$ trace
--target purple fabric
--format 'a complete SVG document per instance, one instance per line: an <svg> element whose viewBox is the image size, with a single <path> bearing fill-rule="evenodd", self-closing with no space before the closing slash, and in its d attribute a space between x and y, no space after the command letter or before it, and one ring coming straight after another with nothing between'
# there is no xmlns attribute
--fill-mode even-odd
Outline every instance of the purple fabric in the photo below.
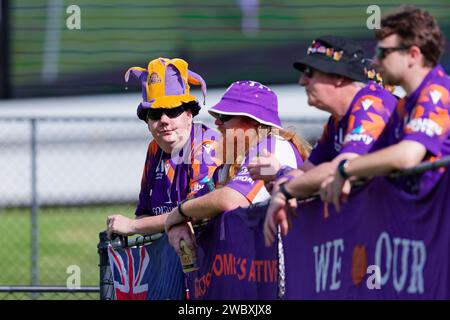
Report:
<svg viewBox="0 0 450 320"><path fill-rule="evenodd" d="M207 87L205 82L203 78L198 74L192 71L188 70L188 76L193 78L200 82L202 94L204 99L203 103L205 104L206 94Z"/></svg>
<svg viewBox="0 0 450 320"><path fill-rule="evenodd" d="M214 218L200 233L197 238L198 249L197 255L199 270L187 274L188 283L191 299L196 300L223 299L236 300L259 299L274 299L277 294L277 261L275 248L269 249L265 248L261 230L263 225L263 213L259 207L233 211Z"/></svg>
<svg viewBox="0 0 450 320"><path fill-rule="evenodd" d="M222 114L233 115L241 115L250 117L261 123L281 128L281 122L278 113L278 103L276 94L269 88L257 82L251 81L238 81L233 83L232 83L223 96L220 102L213 106L209 111Z"/></svg>
<svg viewBox="0 0 450 320"><path fill-rule="evenodd" d="M202 162L197 165L198 169L194 171L192 164L184 163L180 163L180 158L173 157L169 154L163 152L153 140L149 146L141 183L141 190L139 196L139 201L135 213L136 216L145 215L158 215L170 212L181 201L189 197L198 197L207 193L213 189L212 175L217 165L211 158L210 155L213 149L205 144L204 135L206 131L212 130L201 124L194 124L192 129L190 138L181 152L187 151L196 153L196 159Z"/></svg>
<svg viewBox="0 0 450 320"><path fill-rule="evenodd" d="M450 184L450 177L448 173L441 182L440 187L426 197L414 197L398 190L386 180L379 178L362 190L353 194L341 213L336 213L330 207L330 218L324 219L322 202L318 201L300 207L298 218L293 219L293 230L287 236L284 242L286 265L286 299L450 299L450 252L448 246L450 239L450 199L447 194ZM380 290L367 285L376 283L372 277L375 272L367 269L370 265L379 266L381 279Z"/></svg>
<svg viewBox="0 0 450 320"><path fill-rule="evenodd" d="M450 299L450 251L448 246L450 242L450 198L448 192L450 185L450 173L442 177L438 187L425 197L415 197L400 191L383 178L374 179L369 185L352 193L342 212L337 214L330 206L330 217L325 220L323 204L320 200L299 204L296 216L292 218L292 228L283 241L286 278L286 299ZM213 219L197 237L199 270L188 275L188 285L192 299L277 299L277 285L272 276L275 272L272 267L277 263L276 246L265 248L262 233L262 225L267 206L257 206L225 213ZM375 275L375 265L380 268L380 289L376 289Z"/></svg>
<svg viewBox="0 0 450 320"><path fill-rule="evenodd" d="M390 117L397 103L397 99L392 94L375 83L371 81L355 95L347 112L343 118L339 120L331 116L324 128L321 138L314 147L308 159L312 163L316 165L330 161L340 154L346 152L355 153L361 155L378 149L381 144L377 141Z"/></svg>
<svg viewBox="0 0 450 320"><path fill-rule="evenodd" d="M165 96L178 95L183 95L185 92L185 84L178 69L173 65L169 65L166 69L165 78Z"/></svg>
<svg viewBox="0 0 450 320"><path fill-rule="evenodd" d="M398 104L381 141L383 148L397 143L404 140L416 141L424 145L428 152L423 161L433 160L450 154L450 137L449 133L450 125L450 120L449 116L450 110L450 80L440 65L429 72L420 85L409 97L401 100ZM427 171L422 177L402 178L397 179L397 184L402 188L407 188L410 192L425 194L431 189L442 174L444 170Z"/></svg>
<svg viewBox="0 0 450 320"><path fill-rule="evenodd" d="M141 85L142 97L143 101L147 101L148 100L146 90L146 83L148 75L148 73L147 71L143 71L132 69L131 68L125 75L125 82L128 82L129 80L129 74L131 73L141 80Z"/></svg>

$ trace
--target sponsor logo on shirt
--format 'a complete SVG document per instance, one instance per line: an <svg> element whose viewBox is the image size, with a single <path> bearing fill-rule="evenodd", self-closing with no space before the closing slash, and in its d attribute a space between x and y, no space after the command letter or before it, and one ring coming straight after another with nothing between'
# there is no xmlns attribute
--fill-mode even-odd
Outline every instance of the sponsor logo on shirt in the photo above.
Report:
<svg viewBox="0 0 450 320"><path fill-rule="evenodd" d="M155 176L155 180L161 180L165 173L164 163L161 160L156 168L156 172L155 170L156 175Z"/></svg>
<svg viewBox="0 0 450 320"><path fill-rule="evenodd" d="M159 215L171 212L174 207L170 206L157 206L152 208L152 211L154 215Z"/></svg>
<svg viewBox="0 0 450 320"><path fill-rule="evenodd" d="M200 190L204 188L205 184L196 183L190 188L190 192L194 192L194 193L199 191Z"/></svg>
<svg viewBox="0 0 450 320"><path fill-rule="evenodd" d="M345 142L349 142L353 141L358 142L362 142L367 145L371 144L373 142L373 138L369 135L365 134L348 134L345 139Z"/></svg>
<svg viewBox="0 0 450 320"><path fill-rule="evenodd" d="M232 180L246 182L252 184L254 184L254 180L249 175L247 167L242 167L242 169L238 172L237 176Z"/></svg>
<svg viewBox="0 0 450 320"><path fill-rule="evenodd" d="M441 135L443 131L442 127L437 123L434 121L430 119L424 118L417 118L415 119L411 119L407 125L406 128L407 131L424 133L429 136L432 137L435 135Z"/></svg>
<svg viewBox="0 0 450 320"><path fill-rule="evenodd" d="M346 135L344 143L345 143L353 141L358 142L362 142L367 145L371 144L374 140L372 136L365 134L365 131L361 124L350 133Z"/></svg>

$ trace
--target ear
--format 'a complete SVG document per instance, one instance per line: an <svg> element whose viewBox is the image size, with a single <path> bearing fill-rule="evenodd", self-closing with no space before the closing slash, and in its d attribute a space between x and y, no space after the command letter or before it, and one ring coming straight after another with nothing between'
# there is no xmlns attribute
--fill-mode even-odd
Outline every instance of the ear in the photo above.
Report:
<svg viewBox="0 0 450 320"><path fill-rule="evenodd" d="M188 109L185 111L187 116L189 120L192 120L193 118L192 110L190 109Z"/></svg>
<svg viewBox="0 0 450 320"><path fill-rule="evenodd" d="M408 54L411 59L411 62L415 63L413 64L421 63L421 65L424 65L424 58L422 53L419 47L418 47L414 45L408 49Z"/></svg>
<svg viewBox="0 0 450 320"><path fill-rule="evenodd" d="M337 87L341 87L347 84L349 79L343 76L337 75L336 74L335 82L335 86Z"/></svg>

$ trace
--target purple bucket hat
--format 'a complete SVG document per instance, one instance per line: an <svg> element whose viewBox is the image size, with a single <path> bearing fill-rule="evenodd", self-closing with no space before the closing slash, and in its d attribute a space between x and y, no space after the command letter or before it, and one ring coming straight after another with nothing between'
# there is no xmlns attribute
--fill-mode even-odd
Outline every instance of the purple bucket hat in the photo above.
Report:
<svg viewBox="0 0 450 320"><path fill-rule="evenodd" d="M208 110L207 112L228 115L236 115L249 117L263 124L279 128L282 128L278 113L278 103L276 94L268 87L258 82L252 81L236 81L230 85L219 102Z"/></svg>

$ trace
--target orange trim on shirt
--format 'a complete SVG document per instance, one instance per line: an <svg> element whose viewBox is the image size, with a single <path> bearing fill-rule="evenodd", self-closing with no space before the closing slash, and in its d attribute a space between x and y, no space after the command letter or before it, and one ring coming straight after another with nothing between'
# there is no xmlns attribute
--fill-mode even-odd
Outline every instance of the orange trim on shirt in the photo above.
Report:
<svg viewBox="0 0 450 320"><path fill-rule="evenodd" d="M258 180L260 181L255 181L255 185L252 189L246 196L247 199L252 203L258 193L264 185L264 181L262 180Z"/></svg>

